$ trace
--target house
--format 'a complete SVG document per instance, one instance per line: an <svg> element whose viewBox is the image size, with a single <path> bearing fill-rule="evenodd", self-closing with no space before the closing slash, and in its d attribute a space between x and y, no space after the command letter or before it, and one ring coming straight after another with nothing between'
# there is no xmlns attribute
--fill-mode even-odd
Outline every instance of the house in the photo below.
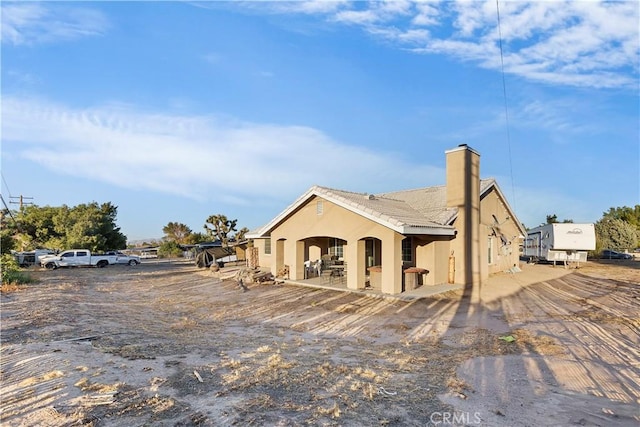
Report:
<svg viewBox="0 0 640 427"><path fill-rule="evenodd" d="M464 144L446 152L446 185L379 194L365 194L314 186L263 227L249 234L258 250L260 266L268 268L275 274L282 273L292 280L304 280L308 264L320 259L340 260L344 267L347 289L361 289L371 287L387 294L399 294L407 289L409 273L420 275L420 285L426 286L447 283L478 285L492 273L509 269L518 264L520 243L526 233L494 179L480 179L480 154ZM417 281L411 280L412 287Z"/></svg>

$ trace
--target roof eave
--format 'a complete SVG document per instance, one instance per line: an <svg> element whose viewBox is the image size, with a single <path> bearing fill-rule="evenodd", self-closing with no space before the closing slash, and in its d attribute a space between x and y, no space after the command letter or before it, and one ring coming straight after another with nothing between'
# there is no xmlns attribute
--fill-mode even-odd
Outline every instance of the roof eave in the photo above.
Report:
<svg viewBox="0 0 640 427"><path fill-rule="evenodd" d="M307 200L314 195L318 195L318 188L320 187L314 185L312 187L299 197L276 217L259 229L246 234L246 237L251 239L264 238L268 237L272 229L292 213Z"/></svg>
<svg viewBox="0 0 640 427"><path fill-rule="evenodd" d="M455 236L456 232L455 228L451 227L422 226L404 226L401 230L397 230L402 234L407 235L427 235L450 236Z"/></svg>
<svg viewBox="0 0 640 427"><path fill-rule="evenodd" d="M385 215L377 215L358 208L348 201L341 197L337 197L329 191L319 186L313 186L271 221L260 229L246 235L246 237L254 239L265 238L269 236L273 228L293 212L301 205L313 196L321 197L333 203L372 221L405 235L447 235L451 236L455 235L455 228L446 225L442 226L410 226L388 217Z"/></svg>

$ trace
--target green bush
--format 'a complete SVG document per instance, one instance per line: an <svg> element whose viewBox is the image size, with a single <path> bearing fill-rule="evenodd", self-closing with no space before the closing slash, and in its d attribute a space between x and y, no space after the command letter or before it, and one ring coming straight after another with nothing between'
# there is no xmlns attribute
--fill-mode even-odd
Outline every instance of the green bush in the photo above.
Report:
<svg viewBox="0 0 640 427"><path fill-rule="evenodd" d="M1 267L0 265L2 280L2 284L19 284L30 283L34 280L27 274L21 270L14 256L10 254L2 254L1 259Z"/></svg>
<svg viewBox="0 0 640 427"><path fill-rule="evenodd" d="M158 251L158 256L161 258L171 258L180 257L183 255L183 251L178 244L174 241L165 241L159 246Z"/></svg>

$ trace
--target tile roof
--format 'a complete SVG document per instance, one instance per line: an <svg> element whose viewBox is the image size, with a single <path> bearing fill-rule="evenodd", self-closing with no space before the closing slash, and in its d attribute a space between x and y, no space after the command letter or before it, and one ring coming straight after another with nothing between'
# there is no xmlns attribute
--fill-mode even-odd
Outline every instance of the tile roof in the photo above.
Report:
<svg viewBox="0 0 640 427"><path fill-rule="evenodd" d="M383 195L370 195L366 193L358 193L315 186L319 196L324 196L335 202L336 199L350 206L353 210L373 216L394 225L399 226L438 227L446 224L434 221L431 218L427 217L405 200L400 199Z"/></svg>
<svg viewBox="0 0 640 427"><path fill-rule="evenodd" d="M446 185L436 186L378 194L379 197L389 198L403 201L410 206L424 218L434 223L445 225L450 224L457 215L457 208L448 208L446 205ZM495 179L484 179L480 181L480 194L482 194L490 188L495 183Z"/></svg>
<svg viewBox="0 0 640 427"><path fill-rule="evenodd" d="M324 198L358 214L405 234L453 234L454 230L451 224L457 215L457 208L450 208L446 206L446 185L430 187L371 195L366 193L353 192L318 186L314 186L299 198L277 217L259 230L252 232L250 237L263 236L313 195ZM480 181L480 195L496 184L495 179L485 179Z"/></svg>

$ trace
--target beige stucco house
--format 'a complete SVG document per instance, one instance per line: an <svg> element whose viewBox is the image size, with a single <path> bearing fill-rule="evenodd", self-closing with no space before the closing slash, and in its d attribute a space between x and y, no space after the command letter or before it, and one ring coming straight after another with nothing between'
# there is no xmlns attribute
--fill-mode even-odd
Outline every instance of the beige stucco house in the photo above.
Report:
<svg viewBox="0 0 640 427"><path fill-rule="evenodd" d="M385 294L398 294L419 283L424 286L446 283L478 285L492 273L509 269L518 264L520 239L527 234L494 179L480 179L480 155L466 144L446 152L446 185L380 194L365 194L314 186L263 227L249 234L258 250L260 266L271 270L274 274L285 271L290 280L305 280L307 272L305 266L322 259L340 260L348 289L374 288ZM420 275L419 280L408 280L409 275Z"/></svg>

